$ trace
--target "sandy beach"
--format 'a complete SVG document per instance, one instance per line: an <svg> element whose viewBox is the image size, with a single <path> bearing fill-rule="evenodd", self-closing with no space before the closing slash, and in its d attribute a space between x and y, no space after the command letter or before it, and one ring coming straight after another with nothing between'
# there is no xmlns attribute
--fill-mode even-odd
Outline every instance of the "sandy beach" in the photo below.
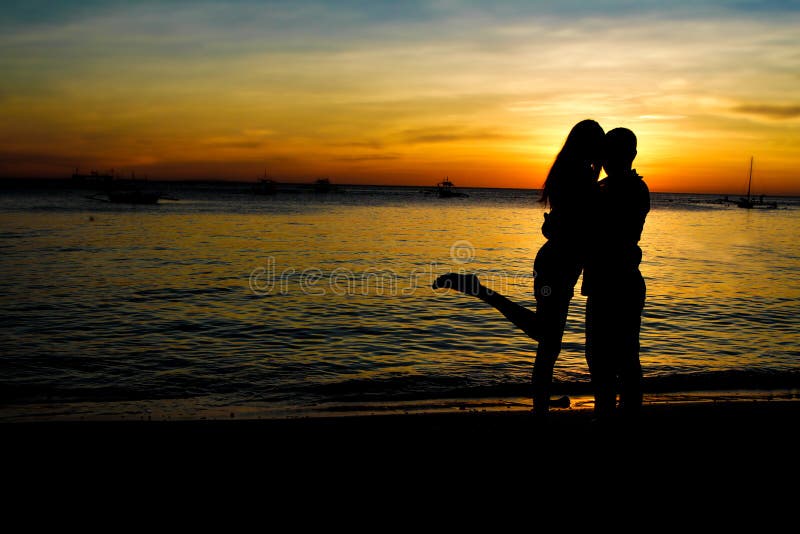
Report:
<svg viewBox="0 0 800 534"><path fill-rule="evenodd" d="M715 503L725 503L725 518L750 517L762 525L777 524L791 513L792 486L800 473L795 434L800 408L797 400L649 405L636 424L596 424L588 411L557 411L546 421L537 421L525 412L505 412L354 416L275 420L144 421L8 423L0 425L4 456L9 462L6 483L19 496L36 495L40 502L75 502L79 510L102 501L127 506L134 502L163 509L172 516L185 513L180 503L204 502L209 510L246 509L268 511L265 521L273 521L276 513L296 517L297 509L328 522L372 509L401 520L426 516L448 518L455 512L463 520L475 513L514 517L535 512L563 517L558 510L587 513L595 507L612 516L621 502L675 521L715 519ZM335 518L319 511L337 509Z"/></svg>
<svg viewBox="0 0 800 534"><path fill-rule="evenodd" d="M107 505L152 519L154 509L176 518L205 521L208 514L260 513L269 526L285 515L298 521L371 522L361 514L377 514L390 521L468 520L481 517L497 522L514 521L522 514L562 520L574 513L593 521L616 521L620 507L650 515L646 522L753 521L762 526L778 526L792 514L793 486L798 474L795 431L800 408L797 400L648 405L638 423L598 425L588 411L561 411L542 422L523 412L506 412L357 416L278 420L155 421L4 423L0 427L7 466L5 482L19 501L69 507L87 518Z"/></svg>
<svg viewBox="0 0 800 534"><path fill-rule="evenodd" d="M238 462L248 458L262 462L301 462L304 467L325 465L332 458L331 465L365 466L377 460L381 464L415 462L443 464L469 457L475 464L524 464L535 454L553 454L555 458L574 458L610 453L612 458L630 460L647 458L651 466L685 460L712 465L735 461L737 466L778 464L797 469L795 430L800 412L800 402L792 400L648 404L637 421L596 421L590 411L555 411L545 420L538 420L526 412L452 413L326 417L264 420L126 421L75 421L20 423L3 423L0 427L7 448L20 455L53 461L126 462L130 459L159 462L172 458L205 457L205 461Z"/></svg>

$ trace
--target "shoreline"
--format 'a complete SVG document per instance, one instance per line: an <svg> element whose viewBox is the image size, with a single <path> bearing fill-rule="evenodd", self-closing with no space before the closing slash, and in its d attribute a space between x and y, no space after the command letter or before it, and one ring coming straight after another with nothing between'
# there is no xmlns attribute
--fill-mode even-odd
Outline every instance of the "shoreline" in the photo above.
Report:
<svg viewBox="0 0 800 534"><path fill-rule="evenodd" d="M0 409L0 424L66 422L123 422L146 421L176 422L237 420L242 421L258 421L360 417L398 416L405 415L503 413L529 413L533 407L530 397L486 396L488 397L353 401L344 400L306 404L294 404L266 402L235 405L225 405L203 398L124 401L101 401L7 404ZM736 390L645 393L644 408L685 404L713 404L729 402L772 401L800 401L800 392L794 389L775 390ZM569 405L556 405L550 410L555 414L592 413L594 401L592 395L582 394L565 396Z"/></svg>
<svg viewBox="0 0 800 534"><path fill-rule="evenodd" d="M418 433L438 429L465 431L500 429L529 437L546 430L568 435L591 433L607 427L645 434L666 434L690 430L699 436L712 437L713 431L722 430L740 432L758 427L762 430L790 432L793 438L795 422L800 418L800 399L764 399L703 401L655 402L645 403L638 418L631 420L618 417L598 422L591 409L554 409L545 417L535 417L529 409L503 410L436 411L393 413L352 413L333 415L314 415L274 418L160 419L73 419L0 422L0 427L13 443L14 438L46 437L53 438L65 433L75 439L82 440L101 435L106 439L166 437L183 438L199 435L222 437L250 437L271 435L292 442L295 438L310 434L356 438L365 435L391 435L401 432Z"/></svg>
<svg viewBox="0 0 800 534"><path fill-rule="evenodd" d="M125 432L139 430L159 432L169 428L184 430L200 429L231 430L238 428L247 431L272 428L286 430L315 428L342 431L381 427L402 426L409 424L448 423L458 426L467 423L485 424L490 421L507 424L531 423L531 429L542 426L572 428L604 424L595 419L591 409L563 409L555 408L544 418L533 416L529 409L504 410L434 411L396 413L352 413L333 415L311 415L275 418L163 419L78 419L7 421L0 422L0 427L13 435L19 430L22 434L31 429L74 430L119 429ZM789 415L800 415L800 398L761 398L763 399L690 400L667 402L646 402L642 408L641 417L627 422L622 417L610 424L622 424L636 429L650 428L663 423L676 424L690 423L701 419L715 422L736 421L743 423L761 420L768 422Z"/></svg>

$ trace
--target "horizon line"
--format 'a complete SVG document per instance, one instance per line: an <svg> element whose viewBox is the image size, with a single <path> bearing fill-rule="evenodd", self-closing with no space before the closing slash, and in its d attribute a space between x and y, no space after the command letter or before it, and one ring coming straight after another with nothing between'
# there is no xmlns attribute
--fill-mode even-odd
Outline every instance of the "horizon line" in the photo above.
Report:
<svg viewBox="0 0 800 534"><path fill-rule="evenodd" d="M165 178L158 179L142 178L123 178L118 179L157 183L214 184L232 184L251 185L258 184L261 179L251 180L212 178L169 179ZM411 184L347 183L332 183L332 185L347 187L372 187L405 188L419 187L424 188L434 188L435 184L431 185ZM72 177L0 177L0 182L45 181L68 183L74 181ZM682 195L692 194L703 195L744 196L739 192L732 193L720 192L670 191L651 190L651 193ZM525 187L477 186L457 186L462 189L522 190L527 191L541 191L542 188ZM314 185L313 180L326 177L322 176L318 178L311 178L312 181L274 181L279 185L283 184L292 185ZM800 192L793 194L763 194L764 197L793 198L800 197ZM762 194L755 194L750 196L762 196Z"/></svg>

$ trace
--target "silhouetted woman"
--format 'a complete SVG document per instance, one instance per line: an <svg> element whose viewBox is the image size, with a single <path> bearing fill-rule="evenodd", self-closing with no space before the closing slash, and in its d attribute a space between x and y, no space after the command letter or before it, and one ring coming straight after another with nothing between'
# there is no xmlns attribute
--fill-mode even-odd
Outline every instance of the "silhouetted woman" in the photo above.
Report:
<svg viewBox="0 0 800 534"><path fill-rule="evenodd" d="M539 342L533 372L533 401L535 414L544 414L548 412L554 366L560 352L570 301L574 293L574 287L582 271L587 247L586 239L592 198L600 171L604 132L598 123L592 120L583 120L573 127L548 173L540 201L552 209L545 216L542 232L547 240L537 253L534 264L534 289L536 301L536 313L515 303L506 297L481 285L477 277L471 274L449 273L436 279L433 288L451 288L481 299L495 308L530 337Z"/></svg>

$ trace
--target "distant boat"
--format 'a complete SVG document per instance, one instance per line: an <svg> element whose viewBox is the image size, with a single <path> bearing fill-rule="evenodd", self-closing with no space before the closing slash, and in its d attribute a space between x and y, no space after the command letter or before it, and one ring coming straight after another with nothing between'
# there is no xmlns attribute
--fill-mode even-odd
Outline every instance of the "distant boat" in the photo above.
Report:
<svg viewBox="0 0 800 534"><path fill-rule="evenodd" d="M263 178L259 179L258 183L253 187L253 193L260 195L276 195L278 188L278 182L267 177L266 170Z"/></svg>
<svg viewBox="0 0 800 534"><path fill-rule="evenodd" d="M760 195L758 200L751 196L751 191L753 167L753 158L751 155L750 169L747 193L747 197L741 197L737 203L738 208L751 209L759 208L762 209L777 209L777 202L764 202L764 195Z"/></svg>
<svg viewBox="0 0 800 534"><path fill-rule="evenodd" d="M137 180L133 172L129 180L114 177L113 172L109 174L101 174L94 171L89 175L81 175L76 170L72 178L82 180L84 176L88 176L95 181L94 185L99 186L100 193L86 198L105 202L121 204L153 205L158 204L160 199L178 200L164 195L160 192L144 190L142 185L147 183L147 180Z"/></svg>
<svg viewBox="0 0 800 534"><path fill-rule="evenodd" d="M454 184L446 177L443 181L438 183L436 186L436 193L439 198L444 198L469 197L469 195L465 193L457 191Z"/></svg>
<svg viewBox="0 0 800 534"><path fill-rule="evenodd" d="M321 194L328 193L334 191L335 187L328 178L320 178L315 181L313 185L313 189L315 193L323 193Z"/></svg>
<svg viewBox="0 0 800 534"><path fill-rule="evenodd" d="M94 185L104 185L110 183L114 178L114 173L113 169L106 172L100 172L96 170L91 170L88 174L80 172L77 166L72 176L73 181L83 183Z"/></svg>

